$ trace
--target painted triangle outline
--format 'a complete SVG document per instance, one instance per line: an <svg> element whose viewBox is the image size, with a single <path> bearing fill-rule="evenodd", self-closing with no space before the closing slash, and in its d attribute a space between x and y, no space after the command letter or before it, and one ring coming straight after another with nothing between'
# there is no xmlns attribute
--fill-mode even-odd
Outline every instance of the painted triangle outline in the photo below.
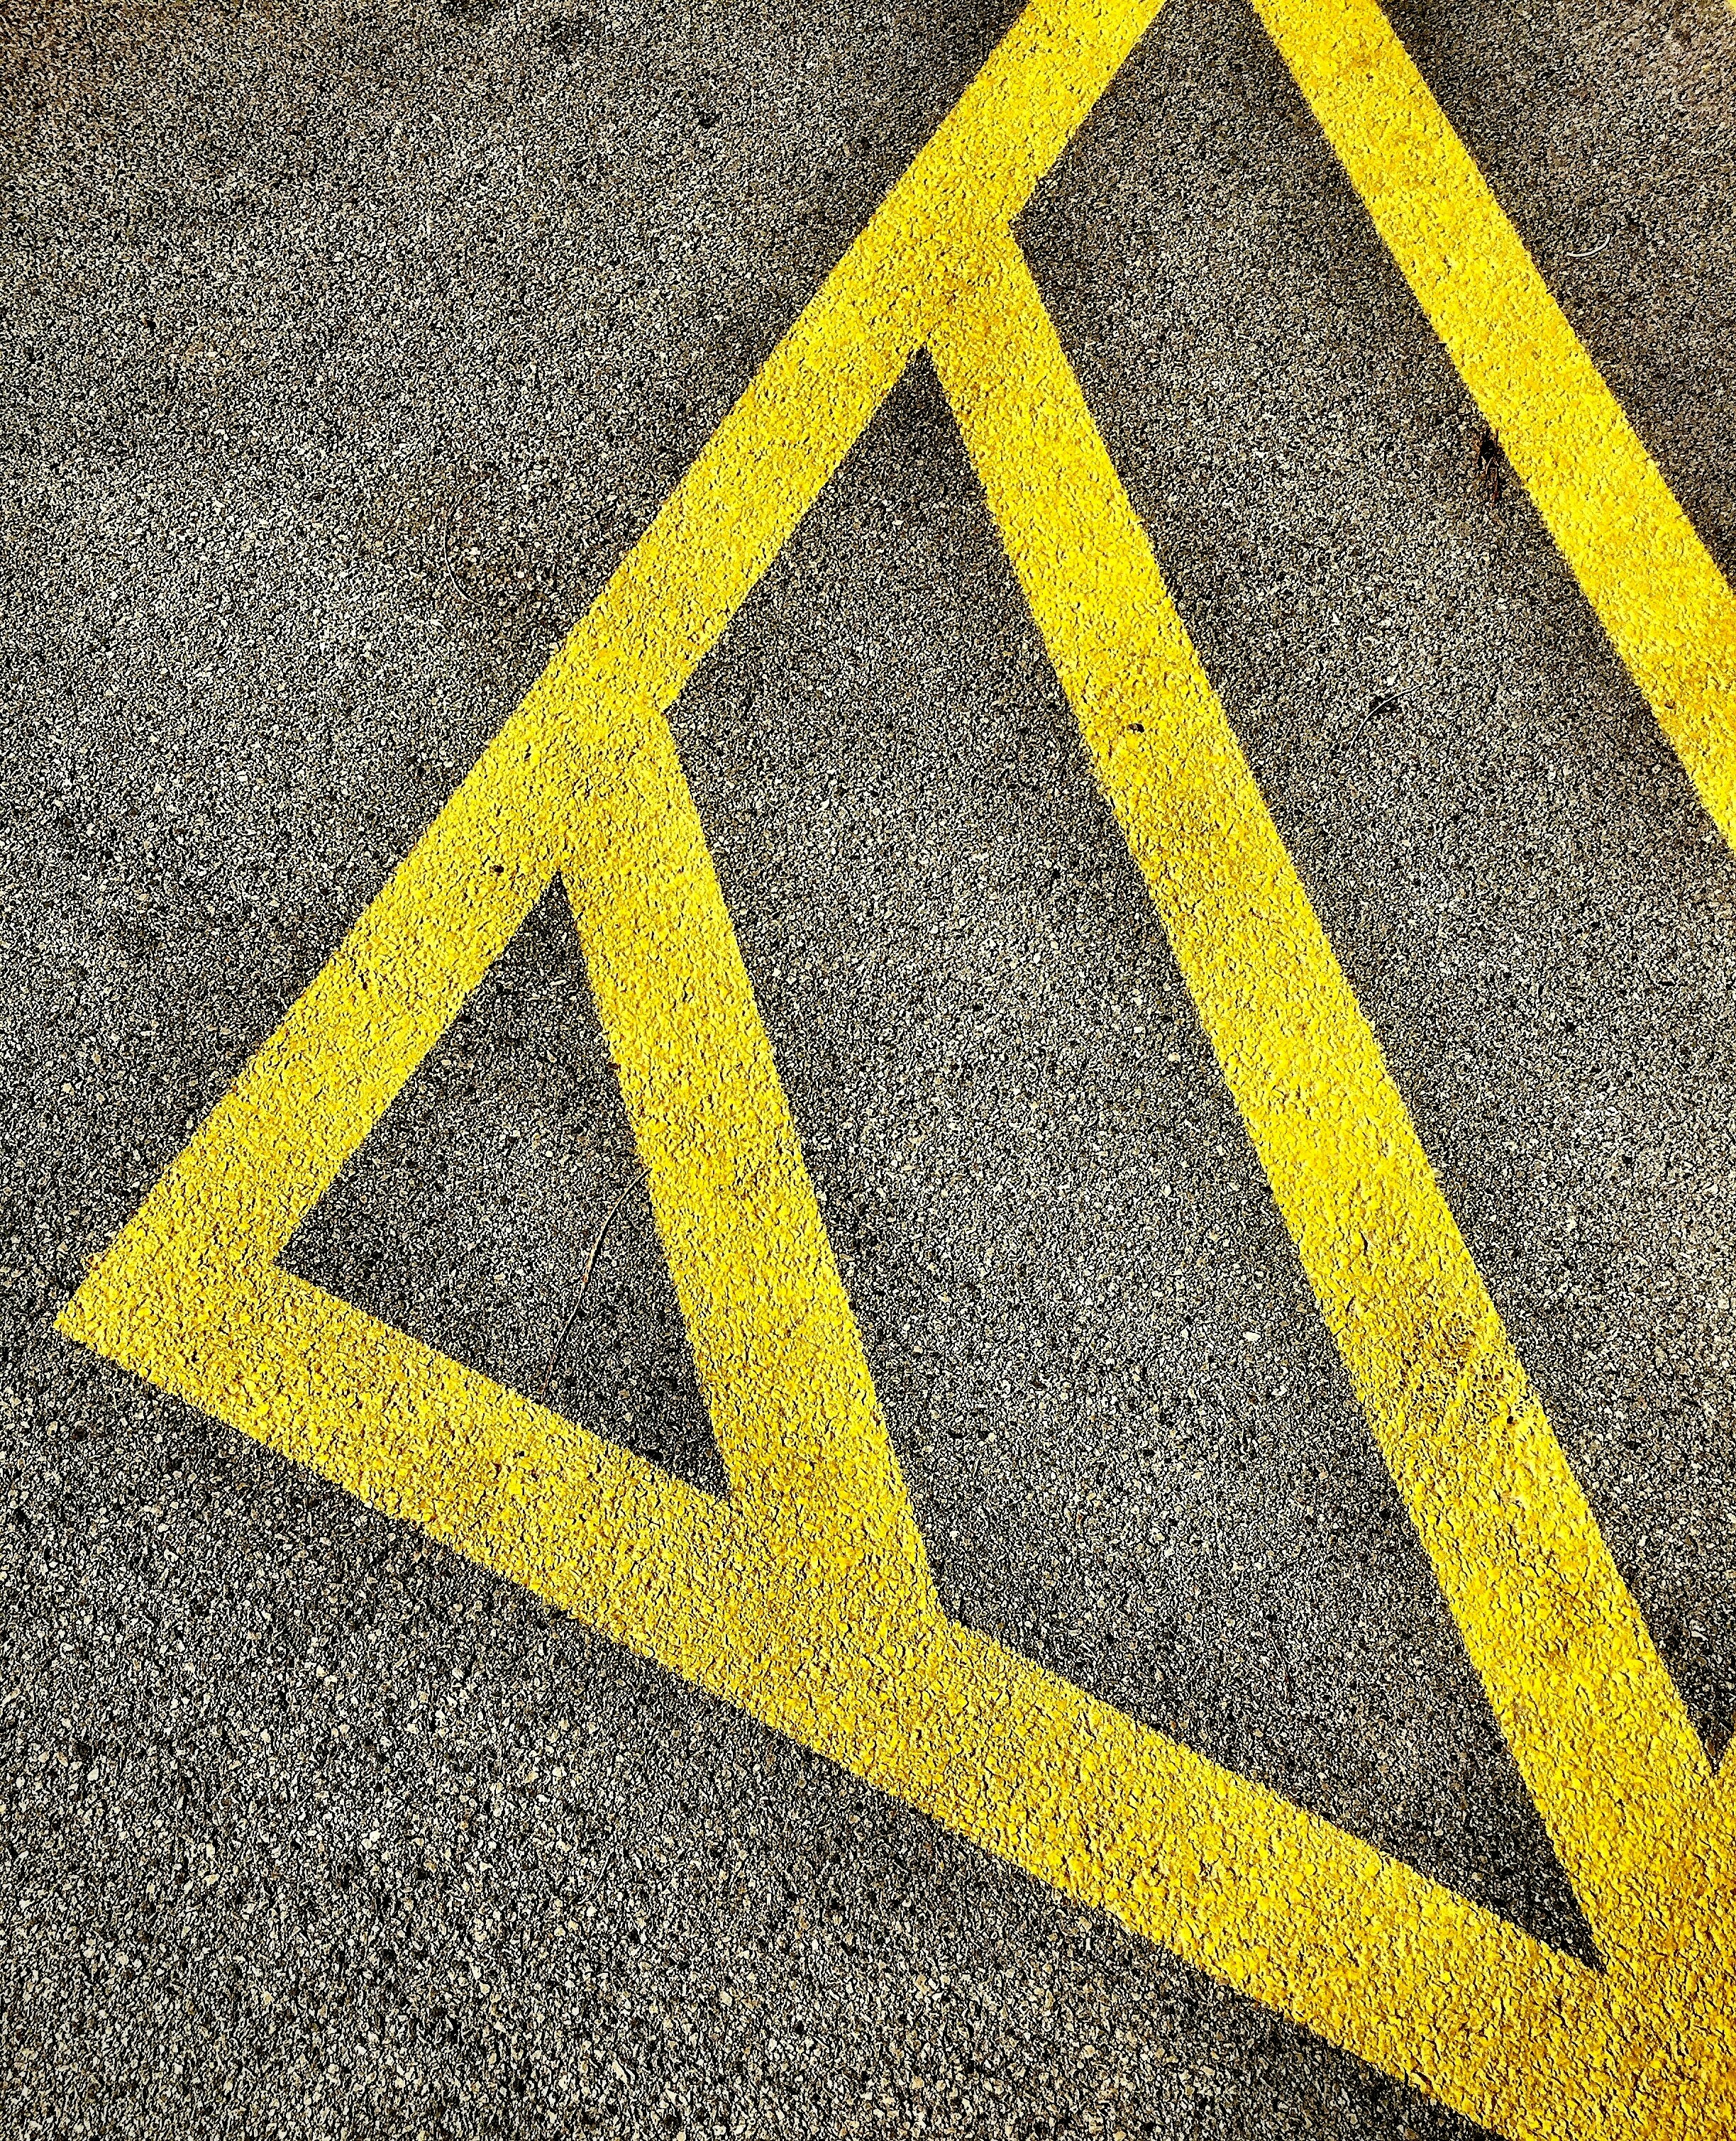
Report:
<svg viewBox="0 0 1736 2141"><path fill-rule="evenodd" d="M1703 1986L1729 1971L1693 1883L1729 1883L1729 1812L1500 1330L1452 1260L1439 1215L1428 1210L1434 1288L1404 1344L1368 1346L1355 1328L1383 1236L1365 1233L1366 1270L1316 1238L1345 1214L1308 1189L1313 1148L1290 1150L1284 1122L1329 1089L1305 1066L1295 1093L1249 1064L1273 1027L1245 986L1251 928L1286 945L1307 933L1281 880L1282 848L1256 874L1237 957L1186 936L1187 900L1221 874L1222 854L1188 835L1203 802L1227 800L1257 841L1265 815L1010 234L1011 221L1155 12L1156 7L1035 0L782 343L573 635L442 813L108 1252L61 1317L61 1330L443 1539L1389 2070L1510 2135L1733 2131L1726 2071L1694 2045ZM1092 754L1177 947L1345 1356L1606 1955L1606 1972L1586 1970L1357 1841L948 1622L938 1605L664 711L799 522L914 351L927 343ZM284 1272L278 1254L557 874L564 878L733 1493L725 1505ZM1561 1764L1545 1728L1528 1748L1529 1668L1501 1686L1514 1596L1491 1603L1478 1652L1477 1587L1430 1439L1542 1467L1547 1511L1517 1593L1554 1617L1556 1680L1583 1706L1595 1759ZM1345 84L1439 115L1368 0L1301 12L1285 0L1262 12L1355 180ZM1704 649L1667 647L1648 693L1724 823L1728 770L1693 689ZM1388 1140L1407 1120L1377 1055L1355 1059L1351 1080ZM1312 987L1337 974L1324 938L1308 948ZM1394 1192L1407 1224L1433 1182ZM1521 1521L1502 1499L1484 1513L1497 1530Z"/></svg>

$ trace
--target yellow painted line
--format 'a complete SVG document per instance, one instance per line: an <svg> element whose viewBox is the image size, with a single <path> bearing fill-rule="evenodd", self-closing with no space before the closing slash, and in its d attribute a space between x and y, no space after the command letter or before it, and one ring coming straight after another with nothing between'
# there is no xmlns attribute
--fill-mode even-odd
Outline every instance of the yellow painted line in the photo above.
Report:
<svg viewBox="0 0 1736 2141"><path fill-rule="evenodd" d="M1442 1203L1401 1104L1165 593L1155 565L1009 234L1011 220L1156 11L1088 0L1036 0L755 380L623 566L465 784L62 1313L60 1327L1515 2141L1734 2134L1729 1925L1732 1840L1699 1752ZM1614 1961L1592 1971L1333 1826L1203 1760L952 1622L941 1611L665 712L919 347L928 341L1102 778L1168 927L1374 1425L1559 1847ZM557 874L564 879L731 1488L725 1503L284 1272L277 1257Z"/></svg>
<svg viewBox="0 0 1736 2141"><path fill-rule="evenodd" d="M1375 0L1254 0L1263 20L1383 238L1725 839L1736 845L1736 600Z"/></svg>
<svg viewBox="0 0 1736 2141"><path fill-rule="evenodd" d="M1507 1740L1607 1961L1643 1960L1655 1942L1659 1887L1709 1784L1709 1765L1451 1217L1400 1098L1162 581L1149 543L1111 465L1021 256L1007 239L993 280L952 310L933 342L935 357L1039 627L1137 860L1369 1422L1404 1497Z"/></svg>

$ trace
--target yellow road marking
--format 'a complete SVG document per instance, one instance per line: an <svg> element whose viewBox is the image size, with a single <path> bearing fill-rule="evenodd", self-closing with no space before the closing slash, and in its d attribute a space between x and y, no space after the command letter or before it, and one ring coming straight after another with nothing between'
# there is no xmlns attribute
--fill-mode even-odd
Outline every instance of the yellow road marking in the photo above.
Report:
<svg viewBox="0 0 1736 2141"><path fill-rule="evenodd" d="M933 339L934 356L1031 608L1165 928L1371 1427L1403 1494L1507 1739L1607 1961L1644 1960L1655 1938L1660 1882L1711 1774L1702 1746L1608 1553L1440 1193L1399 1096L1161 579L1148 539L1119 484L1022 258L1009 237L995 278L957 308Z"/></svg>
<svg viewBox="0 0 1736 2141"><path fill-rule="evenodd" d="M1156 11L1156 5L1035 0L720 428L524 705L64 1312L61 1328L543 1594L1079 1898L1511 2137L1687 2137L1736 2131L1728 1923L1736 1839L1724 1802L1438 1194L1400 1102L1163 585L1011 234L1010 222ZM1359 1841L957 1626L940 1612L762 1026L663 713L812 502L914 352L928 342L1062 681L1148 881L1367 1410L1611 1967L1593 1972ZM275 1259L556 874L563 875L728 1473L723 1504L278 1269ZM1697 754L1704 787L1722 795L1716 735L1664 707Z"/></svg>
<svg viewBox="0 0 1736 2141"><path fill-rule="evenodd" d="M1727 840L1736 845L1736 600L1375 0L1254 0L1258 11L1384 241L1576 575L1580 585Z"/></svg>

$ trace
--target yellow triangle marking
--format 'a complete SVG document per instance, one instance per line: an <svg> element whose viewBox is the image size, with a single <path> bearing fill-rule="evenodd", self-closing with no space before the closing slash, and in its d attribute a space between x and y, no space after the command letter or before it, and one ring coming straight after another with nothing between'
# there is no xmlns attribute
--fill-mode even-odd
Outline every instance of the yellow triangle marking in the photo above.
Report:
<svg viewBox="0 0 1736 2141"><path fill-rule="evenodd" d="M1035 0L760 372L524 705L61 1314L60 1328L118 1362L407 1518L1084 1902L1516 2141L1736 2134L1729 1907L1736 1830L1728 1788L1721 1792L1446 1209L1377 1046L1335 962L1163 585L1011 234L1011 223L1157 12L1157 0ZM941 1611L665 712L920 347L927 344L957 416L1010 554L1380 1445L1610 1967L1592 1970L951 1621ZM731 1486L722 1503L282 1271L276 1259L558 873L563 877ZM1372 0L1262 0L1269 27L1714 815L1731 829L1730 598Z"/></svg>

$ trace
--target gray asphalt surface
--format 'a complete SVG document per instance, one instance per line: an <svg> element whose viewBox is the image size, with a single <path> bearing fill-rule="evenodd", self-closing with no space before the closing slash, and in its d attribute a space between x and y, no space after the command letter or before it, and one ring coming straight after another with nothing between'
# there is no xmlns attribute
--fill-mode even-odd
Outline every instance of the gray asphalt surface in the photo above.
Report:
<svg viewBox="0 0 1736 2141"><path fill-rule="evenodd" d="M5 56L4 1663L0 1663L0 2099L22 2134L1442 2136L1468 2129L1417 2098L51 1331L86 1263L130 1215L532 679L1011 16L1011 6L24 5ZM1587 1937L1379 1460L1123 845L1094 789L945 406L922 359L705 668L674 720L727 896L947 1600L971 1622L1588 1956ZM1736 1710L1736 871L1244 7L1174 0L1043 189L1021 234L1113 455L1478 1260L1653 1630L1715 1753ZM564 1358L550 1363L596 1224L629 1175L628 1140L568 922L548 900L309 1223L294 1268L708 1484L720 1479L676 1306L641 1208L612 1230ZM1736 15L1710 1L1398 10L1394 21L1727 574L1736 573Z"/></svg>

